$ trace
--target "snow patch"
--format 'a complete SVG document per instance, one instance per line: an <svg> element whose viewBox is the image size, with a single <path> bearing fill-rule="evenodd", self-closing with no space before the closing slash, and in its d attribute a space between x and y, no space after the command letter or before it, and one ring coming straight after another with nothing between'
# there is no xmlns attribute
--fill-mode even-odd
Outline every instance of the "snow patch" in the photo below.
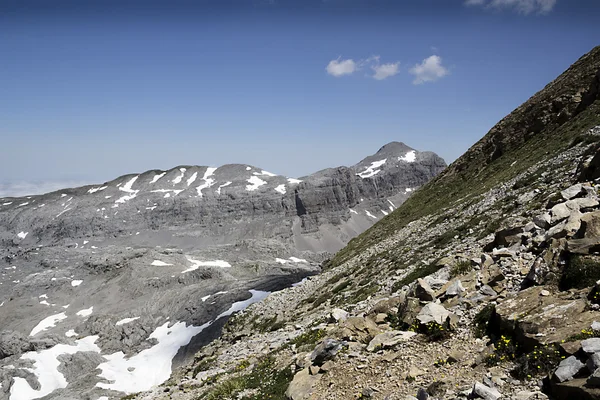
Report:
<svg viewBox="0 0 600 400"><path fill-rule="evenodd" d="M197 178L197 172L194 172L192 176L187 180L187 186L189 187Z"/></svg>
<svg viewBox="0 0 600 400"><path fill-rule="evenodd" d="M114 325L119 326L124 325L139 319L141 317L134 317L132 318L125 318L121 320L120 320Z"/></svg>
<svg viewBox="0 0 600 400"><path fill-rule="evenodd" d="M372 162L370 166L365 169L365 171L355 174L357 175L364 179L364 178L368 178L373 176L380 172L381 170L377 168L381 167L381 166L386 163L387 159L382 159L384 160L376 161Z"/></svg>
<svg viewBox="0 0 600 400"><path fill-rule="evenodd" d="M105 190L107 187L108 186L105 186L101 187L93 188L89 189L87 193L92 194L101 191Z"/></svg>
<svg viewBox="0 0 600 400"><path fill-rule="evenodd" d="M287 178L288 182L291 184L298 184L302 182L302 180L291 178Z"/></svg>
<svg viewBox="0 0 600 400"><path fill-rule="evenodd" d="M276 191L282 194L285 194L286 192L285 184L282 184L278 186L275 188L275 192Z"/></svg>
<svg viewBox="0 0 600 400"><path fill-rule="evenodd" d="M307 263L307 260L294 257L290 257L289 259L293 262L297 263L304 262L302 263Z"/></svg>
<svg viewBox="0 0 600 400"><path fill-rule="evenodd" d="M233 183L229 181L224 184L219 186L217 190L216 189L216 193L220 195L221 193L221 189L230 185L231 184Z"/></svg>
<svg viewBox="0 0 600 400"><path fill-rule="evenodd" d="M74 280L72 281L71 282L71 286L76 287L82 284L83 282L83 280Z"/></svg>
<svg viewBox="0 0 600 400"><path fill-rule="evenodd" d="M160 174L155 174L153 178L150 182L150 184L156 183L156 182L166 174L166 172L164 172Z"/></svg>
<svg viewBox="0 0 600 400"><path fill-rule="evenodd" d="M25 239L28 234L28 232L23 232L23 231L17 234L18 238L23 239Z"/></svg>
<svg viewBox="0 0 600 400"><path fill-rule="evenodd" d="M30 333L30 336L34 336L40 332L44 331L53 327L60 321L66 319L67 315L63 312L64 313L55 314L48 317L39 322L32 330Z"/></svg>
<svg viewBox="0 0 600 400"><path fill-rule="evenodd" d="M21 359L34 361L33 365L33 369L29 369L37 378L39 385L39 390L34 390L24 378L14 377L14 382L10 391L10 400L30 400L44 397L58 389L67 387L68 383L66 379L58 369L61 363L57 358L61 355L87 351L100 352L100 348L95 343L99 336L89 336L76 341L76 345L70 345L60 344L45 350L38 352L28 352L22 355Z"/></svg>
<svg viewBox="0 0 600 400"><path fill-rule="evenodd" d="M267 182L261 179L256 176L252 176L246 181L251 184L246 186L246 191L253 191L257 190L260 186L267 184Z"/></svg>
<svg viewBox="0 0 600 400"><path fill-rule="evenodd" d="M398 161L402 161L410 163L415 162L416 158L416 153L413 149L413 151L410 151L403 156L402 157L398 157Z"/></svg>
<svg viewBox="0 0 600 400"><path fill-rule="evenodd" d="M118 206L118 204L122 204L136 197L139 192L139 190L134 190L133 191L132 186L138 178L140 176L135 176L124 185L122 186L124 187L119 187L119 190L130 194L128 195L122 196L122 197L116 200L114 206L113 204L113 208Z"/></svg>
<svg viewBox="0 0 600 400"><path fill-rule="evenodd" d="M384 210L381 210L381 211L384 215L385 216L389 215L387 214L389 213Z"/></svg>
<svg viewBox="0 0 600 400"><path fill-rule="evenodd" d="M160 260L155 260L150 264L153 266L172 266L173 264L166 263Z"/></svg>
<svg viewBox="0 0 600 400"><path fill-rule="evenodd" d="M203 266L210 267L230 268L231 266L232 265L227 262L222 260L208 261L200 261L189 258L187 258L193 265L191 266L187 269L181 272L182 274L184 273L193 271Z"/></svg>
<svg viewBox="0 0 600 400"><path fill-rule="evenodd" d="M377 219L377 217L376 217L367 210L365 211L366 213L366 215L374 219Z"/></svg>
<svg viewBox="0 0 600 400"><path fill-rule="evenodd" d="M178 176L174 179L172 181L173 184L179 184L182 180L186 171L186 168L180 168L181 175Z"/></svg>
<svg viewBox="0 0 600 400"><path fill-rule="evenodd" d="M68 337L73 337L79 335L73 330L75 329L71 329L65 333L65 336Z"/></svg>
<svg viewBox="0 0 600 400"><path fill-rule="evenodd" d="M197 192L199 197L203 197L202 191L203 189L208 188L212 186L216 183L216 179L210 178L214 173L217 169L218 168L211 167L207 167L207 169L203 177L204 183L201 185L197 187Z"/></svg>
<svg viewBox="0 0 600 400"><path fill-rule="evenodd" d="M83 309L77 312L76 314L77 316L86 317L92 314L93 310L93 306L87 309Z"/></svg>
<svg viewBox="0 0 600 400"><path fill-rule="evenodd" d="M260 171L262 172L254 172L253 174L257 176L268 176L272 177L277 176L276 174L263 170Z"/></svg>

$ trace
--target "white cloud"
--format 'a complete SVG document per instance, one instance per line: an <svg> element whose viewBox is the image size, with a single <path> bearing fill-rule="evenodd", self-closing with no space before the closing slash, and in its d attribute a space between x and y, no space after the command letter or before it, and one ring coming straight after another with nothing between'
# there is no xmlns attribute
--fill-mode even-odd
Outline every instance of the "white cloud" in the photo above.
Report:
<svg viewBox="0 0 600 400"><path fill-rule="evenodd" d="M377 80L383 80L387 78L395 75L399 73L399 68L400 62L390 63L372 66L371 68L375 71L373 78Z"/></svg>
<svg viewBox="0 0 600 400"><path fill-rule="evenodd" d="M546 14L552 11L558 0L467 0L463 3L467 6L481 6L499 9L512 9L520 13L525 15L533 13Z"/></svg>
<svg viewBox="0 0 600 400"><path fill-rule="evenodd" d="M413 83L417 85L422 84L428 82L433 82L445 76L449 73L448 69L443 66L441 56L433 55L425 59L424 59L422 63L418 64L411 68L409 72L415 76Z"/></svg>
<svg viewBox="0 0 600 400"><path fill-rule="evenodd" d="M351 59L341 60L339 57L338 59L330 61L326 68L328 74L336 77L340 77L345 75L349 75L353 73L357 70L357 64Z"/></svg>
<svg viewBox="0 0 600 400"><path fill-rule="evenodd" d="M43 194L62 189L84 186L92 183L93 182L75 181L50 181L46 182L20 182L0 183L0 197L19 197L23 196Z"/></svg>

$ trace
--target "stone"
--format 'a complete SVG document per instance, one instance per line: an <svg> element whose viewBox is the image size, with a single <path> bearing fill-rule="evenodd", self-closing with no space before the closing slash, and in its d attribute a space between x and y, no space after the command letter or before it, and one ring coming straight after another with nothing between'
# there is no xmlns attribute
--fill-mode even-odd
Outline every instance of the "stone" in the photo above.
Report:
<svg viewBox="0 0 600 400"><path fill-rule="evenodd" d="M579 211L583 209L591 208L596 207L600 204L597 198L587 197L583 198L579 198L570 200L565 203L565 204L570 210L575 211Z"/></svg>
<svg viewBox="0 0 600 400"><path fill-rule="evenodd" d="M446 296L456 296L466 291L466 290L462 285L461 281L457 279L456 279L451 282L450 286L447 287L446 292L445 291Z"/></svg>
<svg viewBox="0 0 600 400"><path fill-rule="evenodd" d="M591 338L589 339L583 340L581 343L581 347L584 352L589 354L598 353L600 352L600 338Z"/></svg>
<svg viewBox="0 0 600 400"><path fill-rule="evenodd" d="M561 195L565 200L569 200L577 196L583 192L583 185L580 183L577 184L572 186L562 191L561 190Z"/></svg>
<svg viewBox="0 0 600 400"><path fill-rule="evenodd" d="M481 260L480 264L482 269L485 269L491 267L494 263L493 259L489 254L485 253L484 252L481 256Z"/></svg>
<svg viewBox="0 0 600 400"><path fill-rule="evenodd" d="M324 373L331 371L334 366L335 365L333 361L332 362L331 360L326 362L320 367L320 371Z"/></svg>
<svg viewBox="0 0 600 400"><path fill-rule="evenodd" d="M549 296L551 293L547 290L541 290L540 292L540 296Z"/></svg>
<svg viewBox="0 0 600 400"><path fill-rule="evenodd" d="M598 367L588 378L586 381L586 384L592 387L599 388L600 386L600 370Z"/></svg>
<svg viewBox="0 0 600 400"><path fill-rule="evenodd" d="M382 332L382 331L372 319L367 317L350 317L342 323L340 334L341 338L364 343L368 343L373 337Z"/></svg>
<svg viewBox="0 0 600 400"><path fill-rule="evenodd" d="M374 396L375 392L376 391L372 388L368 387L369 388L364 388L361 393L361 396L364 398L371 398Z"/></svg>
<svg viewBox="0 0 600 400"><path fill-rule="evenodd" d="M339 308L336 308L331 311L329 320L332 322L336 322L345 321L348 319L349 314L348 312L344 310Z"/></svg>
<svg viewBox="0 0 600 400"><path fill-rule="evenodd" d="M376 351L380 349L385 349L393 347L399 343L404 342L409 340L417 334L415 332L393 331L389 331L377 335L370 341L367 347L367 351L371 352Z"/></svg>
<svg viewBox="0 0 600 400"><path fill-rule="evenodd" d="M592 237L594 238L572 239L567 241L566 250L571 253L576 254L586 255L600 252L600 237Z"/></svg>
<svg viewBox="0 0 600 400"><path fill-rule="evenodd" d="M494 257L509 257L516 258L516 253L513 251L506 248L501 248L499 249L494 249L492 253Z"/></svg>
<svg viewBox="0 0 600 400"><path fill-rule="evenodd" d="M537 225L533 222L530 222L526 224L523 229L524 229L525 232L532 232L536 230L537 229Z"/></svg>
<svg viewBox="0 0 600 400"><path fill-rule="evenodd" d="M333 339L328 338L316 347L311 354L310 359L313 365L320 366L324 364L327 361L334 359L335 357L347 344L344 342Z"/></svg>
<svg viewBox="0 0 600 400"><path fill-rule="evenodd" d="M485 285L493 285L498 282L503 281L505 277L500 267L496 263L486 267L482 269L480 280Z"/></svg>
<svg viewBox="0 0 600 400"><path fill-rule="evenodd" d="M552 218L550 214L551 213L546 212L546 213L541 214L533 218L533 221L535 225L543 229L549 229L551 226L551 222Z"/></svg>
<svg viewBox="0 0 600 400"><path fill-rule="evenodd" d="M405 376L405 379L411 380L415 380L417 377L422 376L426 374L426 372L417 367L413 365L411 365L408 371Z"/></svg>
<svg viewBox="0 0 600 400"><path fill-rule="evenodd" d="M581 231L584 238L588 238L600 237L600 211L594 211L596 212L586 213L581 217Z"/></svg>
<svg viewBox="0 0 600 400"><path fill-rule="evenodd" d="M418 279L415 288L415 297L423 301L433 301L435 298L435 293L426 281L422 279Z"/></svg>
<svg viewBox="0 0 600 400"><path fill-rule="evenodd" d="M574 379L576 375L580 373L586 366L574 356L571 356L561 361L561 362L556 370L553 375L554 379L561 383L567 381Z"/></svg>
<svg viewBox="0 0 600 400"><path fill-rule="evenodd" d="M310 375L308 367L295 374L292 381L288 387L285 393L286 398L290 400L302 400L309 399L313 391L315 386L318 382L322 375Z"/></svg>
<svg viewBox="0 0 600 400"><path fill-rule="evenodd" d="M567 224L567 221L561 221L561 222L555 225L547 231L545 237L545 241L548 241L552 239L557 239L564 238L567 236L567 232L566 228Z"/></svg>
<svg viewBox="0 0 600 400"><path fill-rule="evenodd" d="M386 323L387 321L388 315L386 314L380 313L376 315L374 320L376 324L380 325Z"/></svg>
<svg viewBox="0 0 600 400"><path fill-rule="evenodd" d="M317 375L320 371L320 367L318 366L312 365L309 367L309 371L310 375Z"/></svg>
<svg viewBox="0 0 600 400"><path fill-rule="evenodd" d="M592 373L597 370L600 366L600 353L595 353L590 355L586 362L586 365L590 373Z"/></svg>
<svg viewBox="0 0 600 400"><path fill-rule="evenodd" d="M567 206L567 203L561 203L556 205L551 208L551 216L550 225L554 225L559 222L566 219L570 216L572 210Z"/></svg>
<svg viewBox="0 0 600 400"><path fill-rule="evenodd" d="M435 322L441 325L445 323L452 313L447 310L441 305L433 303L429 303L425 305L416 318L421 324L425 325L431 322Z"/></svg>
<svg viewBox="0 0 600 400"><path fill-rule="evenodd" d="M595 321L590 325L592 326L590 326L592 330L596 331L600 331L600 322Z"/></svg>
<svg viewBox="0 0 600 400"><path fill-rule="evenodd" d="M448 353L447 362L450 363L456 363L462 360L464 356L464 352L457 350L452 350Z"/></svg>
<svg viewBox="0 0 600 400"><path fill-rule="evenodd" d="M545 400L549 398L544 394L540 392L533 392L525 390L518 392L514 394L513 400Z"/></svg>
<svg viewBox="0 0 600 400"><path fill-rule="evenodd" d="M497 389L489 387L481 383L476 382L473 387L471 397L476 398L480 398L486 400L496 400L500 399L502 395Z"/></svg>
<svg viewBox="0 0 600 400"><path fill-rule="evenodd" d="M417 400L428 400L430 397L426 390L422 388L419 388L417 392Z"/></svg>
<svg viewBox="0 0 600 400"><path fill-rule="evenodd" d="M497 292L492 288L488 285L483 285L479 290L481 293L487 296L493 296L491 297L497 296Z"/></svg>

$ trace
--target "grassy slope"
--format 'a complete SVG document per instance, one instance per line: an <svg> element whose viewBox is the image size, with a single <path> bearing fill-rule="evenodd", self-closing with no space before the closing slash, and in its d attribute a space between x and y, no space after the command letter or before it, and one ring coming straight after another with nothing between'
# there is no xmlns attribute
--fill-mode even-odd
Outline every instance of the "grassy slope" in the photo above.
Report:
<svg viewBox="0 0 600 400"><path fill-rule="evenodd" d="M600 124L600 100L592 88L592 99L586 99L585 92L590 90L590 85L597 85L600 68L600 47L596 47L555 80L501 121L483 138L441 174L417 191L398 209L352 241L334 257L330 265L334 267L342 264L366 249L392 234L412 221L427 215L432 215L475 197L495 186L516 176L538 162L560 153L580 139L582 134L592 127ZM582 92L586 104L573 105L572 98ZM563 110L556 110L556 98L568 104ZM540 121L545 122L540 130ZM491 156L493 148L495 156Z"/></svg>

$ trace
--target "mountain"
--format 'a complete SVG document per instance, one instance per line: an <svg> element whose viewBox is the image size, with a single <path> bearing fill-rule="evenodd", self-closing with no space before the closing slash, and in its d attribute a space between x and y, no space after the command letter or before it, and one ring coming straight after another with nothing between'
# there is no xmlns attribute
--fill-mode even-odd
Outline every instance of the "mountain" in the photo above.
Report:
<svg viewBox="0 0 600 400"><path fill-rule="evenodd" d="M600 194L600 47L595 48L500 122L448 168L413 193L400 207L351 241L324 265L323 272L305 279L302 284L273 293L234 316L225 324L221 337L198 351L193 362L177 370L165 384L133 397L139 399L387 399L600 399ZM364 160L363 173L377 169L380 156Z"/></svg>
<svg viewBox="0 0 600 400"><path fill-rule="evenodd" d="M353 166L328 169L297 179L277 175L250 165L232 164L216 168L204 166L179 166L167 171L155 170L123 176L101 184L61 190L43 195L0 199L0 321L0 399L79 399L118 398L124 394L146 390L168 379L173 366L186 364L198 349L218 336L228 316L269 295L320 271L320 264L350 240L390 213L415 191L447 166L435 153L417 151L402 143L393 142Z"/></svg>

